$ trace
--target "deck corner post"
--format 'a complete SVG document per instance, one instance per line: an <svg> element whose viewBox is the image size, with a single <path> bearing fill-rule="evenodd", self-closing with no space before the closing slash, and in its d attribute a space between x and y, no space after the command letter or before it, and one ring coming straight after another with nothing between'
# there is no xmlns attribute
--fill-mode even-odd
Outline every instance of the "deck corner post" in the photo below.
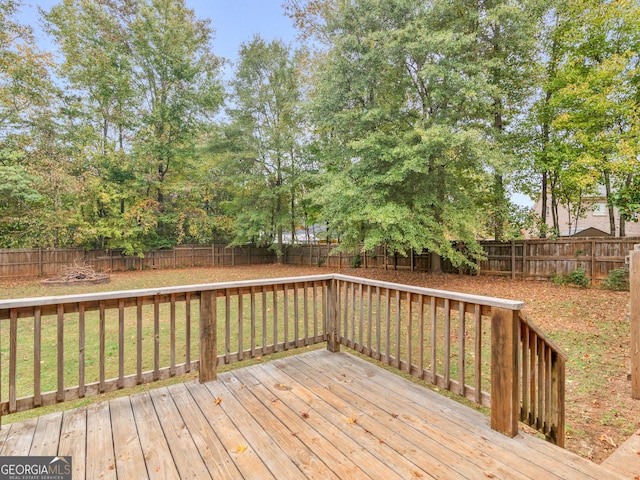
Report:
<svg viewBox="0 0 640 480"><path fill-rule="evenodd" d="M336 353L340 351L340 345L338 337L338 315L337 298L339 293L338 289L337 280L333 279L327 283L327 301L328 305L327 312L327 332L328 336L327 343L327 349L332 352Z"/></svg>
<svg viewBox="0 0 640 480"><path fill-rule="evenodd" d="M634 250L630 251L629 260L630 300L630 340L631 372L631 393L633 399L640 399L640 245L634 245Z"/></svg>
<svg viewBox="0 0 640 480"><path fill-rule="evenodd" d="M216 379L217 375L217 318L216 291L202 291L200 295L200 352L199 379L200 383L211 381Z"/></svg>
<svg viewBox="0 0 640 480"><path fill-rule="evenodd" d="M517 310L492 307L491 312L491 428L510 437L517 435L520 404L519 397L519 319Z"/></svg>

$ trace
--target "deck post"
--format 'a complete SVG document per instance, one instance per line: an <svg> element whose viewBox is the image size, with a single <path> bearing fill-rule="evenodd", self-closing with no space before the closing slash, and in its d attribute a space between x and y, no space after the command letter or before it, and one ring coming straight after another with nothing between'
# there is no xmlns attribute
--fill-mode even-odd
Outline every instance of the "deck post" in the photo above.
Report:
<svg viewBox="0 0 640 480"><path fill-rule="evenodd" d="M629 260L630 264L629 268L630 274L630 327L631 385L632 399L640 399L640 244L635 244L634 250L630 251Z"/></svg>
<svg viewBox="0 0 640 480"><path fill-rule="evenodd" d="M202 291L200 297L200 351L199 380L201 384L216 379L217 375L217 318L216 291Z"/></svg>
<svg viewBox="0 0 640 480"><path fill-rule="evenodd" d="M520 404L519 399L519 384L518 380L519 366L518 344L519 340L519 325L518 312L514 310L492 307L491 312L491 428L511 437L517 436Z"/></svg>
<svg viewBox="0 0 640 480"><path fill-rule="evenodd" d="M327 346L328 350L335 353L340 351L340 345L338 337L338 326L337 321L339 313L337 307L337 298L339 294L337 280L331 279L327 284L327 335L328 333Z"/></svg>

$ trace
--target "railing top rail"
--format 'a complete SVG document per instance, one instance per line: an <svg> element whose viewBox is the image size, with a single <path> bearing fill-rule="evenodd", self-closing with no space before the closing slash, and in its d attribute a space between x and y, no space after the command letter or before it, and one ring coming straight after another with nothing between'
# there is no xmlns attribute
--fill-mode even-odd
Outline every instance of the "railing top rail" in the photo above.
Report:
<svg viewBox="0 0 640 480"><path fill-rule="evenodd" d="M423 295L512 310L521 310L524 306L524 302L427 288L411 286L338 274L321 275L251 280L188 285L96 293L0 300L0 310L15 308L32 307L59 304L84 302L143 297L194 292L266 286L330 280L335 279L346 281L357 282L368 285L398 290Z"/></svg>
<svg viewBox="0 0 640 480"><path fill-rule="evenodd" d="M330 280L335 277L331 274L321 275L249 280L229 282L221 282L205 284L198 284L142 289L82 294L25 298L18 299L0 300L0 310L48 305L85 302L154 296L176 294L191 292L214 291L218 290L277 285Z"/></svg>
<svg viewBox="0 0 640 480"><path fill-rule="evenodd" d="M524 302L491 297L467 294L457 292L419 287L374 280L338 274L333 275L334 279L356 282L366 285L377 286L381 288L388 288L402 291L458 301L485 306L495 307L513 310L520 310L526 306Z"/></svg>
<svg viewBox="0 0 640 480"><path fill-rule="evenodd" d="M545 343L555 352L566 361L568 360L567 354L554 342L534 323L522 312L519 312L519 317L521 321L522 321L542 339L544 339Z"/></svg>

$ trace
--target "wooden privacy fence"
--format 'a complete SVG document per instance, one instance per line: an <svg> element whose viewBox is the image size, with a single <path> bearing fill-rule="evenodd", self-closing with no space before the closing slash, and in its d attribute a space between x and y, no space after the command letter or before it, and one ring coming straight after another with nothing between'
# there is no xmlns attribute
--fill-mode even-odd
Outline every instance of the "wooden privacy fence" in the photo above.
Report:
<svg viewBox="0 0 640 480"><path fill-rule="evenodd" d="M117 271L190 267L205 267L250 265L275 263L276 255L266 247L243 246L231 248L224 245L191 245L169 249L145 252L143 257L124 255L121 250L93 250L87 251L80 249L0 249L0 279L30 276L52 276L60 272L62 268L80 262L85 262L91 265L98 271Z"/></svg>
<svg viewBox="0 0 640 480"><path fill-rule="evenodd" d="M541 430L553 443L564 445L564 355L520 312L521 302L372 281L343 275L311 276L90 294L0 301L0 347L4 353L0 373L0 415L6 414L150 382L197 370L201 381L215 380L217 366L326 341L331 351L338 351L341 344L491 409L491 427L512 437L518 432L518 419Z"/></svg>
<svg viewBox="0 0 640 480"><path fill-rule="evenodd" d="M514 279L548 279L555 275L567 274L579 268L583 268L594 284L605 279L611 270L625 267L626 259L636 243L640 243L640 238L628 238L565 238L554 240L526 240L507 243L493 242L481 242L488 258L480 263L480 274L509 276Z"/></svg>
<svg viewBox="0 0 640 480"><path fill-rule="evenodd" d="M177 247L173 249L145 252L144 257L122 255L120 250L105 250L85 251L81 249L0 249L0 279L5 279L26 276L53 276L65 266L84 261L90 264L98 271L116 271L189 267L206 267L269 264L277 262L276 254L267 247L227 247L223 245L195 245ZM605 279L612 269L624 267L626 258L635 243L640 243L640 238L565 238L557 240L524 240L505 243L486 241L481 242L487 258L479 263L479 274L509 276L514 279L548 279L555 275L562 275L582 267L595 284ZM336 245L286 245L282 259L284 264L307 266L325 266L333 269L352 268L372 268L420 271L431 271L431 254L427 252L411 252L405 257L388 252L384 246L375 248L372 252L354 253L336 252ZM448 261L442 260L442 270L449 273L460 273Z"/></svg>

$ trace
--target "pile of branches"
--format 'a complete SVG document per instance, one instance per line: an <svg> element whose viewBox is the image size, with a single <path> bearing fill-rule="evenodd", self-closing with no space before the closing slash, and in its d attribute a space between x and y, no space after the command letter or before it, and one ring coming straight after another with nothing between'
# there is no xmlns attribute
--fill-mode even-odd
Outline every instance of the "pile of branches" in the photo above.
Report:
<svg viewBox="0 0 640 480"><path fill-rule="evenodd" d="M56 281L92 280L103 277L105 273L97 273L91 265L87 265L84 261L81 262L76 262L71 266L64 266L61 273L58 274L55 278Z"/></svg>

